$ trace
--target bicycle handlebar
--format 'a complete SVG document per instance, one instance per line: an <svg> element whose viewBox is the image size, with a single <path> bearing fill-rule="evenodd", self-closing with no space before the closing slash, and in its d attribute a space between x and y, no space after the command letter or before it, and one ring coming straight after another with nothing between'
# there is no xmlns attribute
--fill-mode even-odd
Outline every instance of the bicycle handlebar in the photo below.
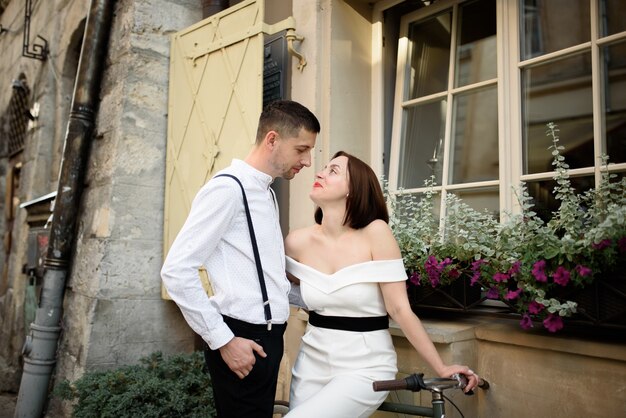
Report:
<svg viewBox="0 0 626 418"><path fill-rule="evenodd" d="M466 387L468 380L466 376L461 374L455 374L450 378L432 378L424 379L422 373L417 374L412 374L403 379L398 379L373 382L373 391L379 391L402 390L409 390L417 392L423 389L431 391L440 391L453 388L462 389ZM485 390L489 388L489 383L485 380L479 377L478 387Z"/></svg>

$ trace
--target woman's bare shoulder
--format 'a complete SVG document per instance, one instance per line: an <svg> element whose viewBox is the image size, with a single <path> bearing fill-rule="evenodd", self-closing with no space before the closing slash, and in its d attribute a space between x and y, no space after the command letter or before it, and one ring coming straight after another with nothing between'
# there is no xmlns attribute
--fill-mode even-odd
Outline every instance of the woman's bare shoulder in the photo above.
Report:
<svg viewBox="0 0 626 418"><path fill-rule="evenodd" d="M374 260L381 259L393 259L400 258L400 252L396 241L392 231L388 224L384 220L376 219L364 228L364 232L370 245L372 256Z"/></svg>
<svg viewBox="0 0 626 418"><path fill-rule="evenodd" d="M299 259L299 254L304 251L309 245L311 241L315 228L315 226L311 226L290 231L285 239L285 251L287 255L295 259Z"/></svg>

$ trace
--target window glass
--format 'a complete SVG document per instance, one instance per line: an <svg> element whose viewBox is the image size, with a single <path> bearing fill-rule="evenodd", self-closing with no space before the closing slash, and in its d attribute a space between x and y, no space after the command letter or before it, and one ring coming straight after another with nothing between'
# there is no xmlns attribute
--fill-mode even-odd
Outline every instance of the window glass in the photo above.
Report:
<svg viewBox="0 0 626 418"><path fill-rule="evenodd" d="M521 40L521 55L522 61L537 56L553 52L590 41L590 0L524 0L520 2L521 8L521 25L522 29Z"/></svg>
<svg viewBox="0 0 626 418"><path fill-rule="evenodd" d="M451 158L453 162L451 166L452 183L460 183L491 180L498 179L499 156L498 149L497 88L494 86L488 89L473 92L455 97L454 102L454 121L453 144Z"/></svg>
<svg viewBox="0 0 626 418"><path fill-rule="evenodd" d="M574 56L527 68L522 71L523 129L524 174L553 171L551 154L548 148L552 143L552 139L546 136L546 123L551 122L556 123L560 131L560 145L565 147L564 153L571 168L589 167L594 165L592 98L592 86L590 62L591 58L589 51Z"/></svg>
<svg viewBox="0 0 626 418"><path fill-rule="evenodd" d="M498 188L494 186L494 187L457 191L453 192L466 204L477 211L482 212L487 211L492 214L495 219L499 219L500 215L499 198Z"/></svg>
<svg viewBox="0 0 626 418"><path fill-rule="evenodd" d="M456 86L462 86L490 79L496 77L496 11L495 0L481 0L462 5L460 9L459 26L459 40L456 53Z"/></svg>
<svg viewBox="0 0 626 418"><path fill-rule="evenodd" d="M540 218L546 222L552 218L553 212L557 211L560 205L560 201L554 198L554 189L557 185L555 181L553 179L540 181L530 181L525 183L529 194L532 198L534 205L532 209ZM595 187L594 176L585 176L583 177L570 177L571 185L577 193L582 193ZM565 161L567 162L567 155Z"/></svg>
<svg viewBox="0 0 626 418"><path fill-rule="evenodd" d="M605 64L606 70L605 78L607 85L604 94L605 101L604 120L607 142L606 147L606 151L612 163L621 163L626 162L626 51L626 42L622 42L609 46L601 48L601 56Z"/></svg>
<svg viewBox="0 0 626 418"><path fill-rule="evenodd" d="M441 180L443 156L443 139L445 127L446 107L446 100L441 100L430 103L414 106L404 110L406 119L402 145L400 153L400 169L398 187L406 189L411 188L419 188L424 186L424 181L434 175L436 184L441 184Z"/></svg>
<svg viewBox="0 0 626 418"><path fill-rule="evenodd" d="M623 0L600 0L600 11L601 15L600 18L603 24L603 36L610 35L621 32L626 31L626 8Z"/></svg>
<svg viewBox="0 0 626 418"><path fill-rule="evenodd" d="M409 83L409 89L410 99L421 97L447 90L450 57L451 29L451 13L445 13L410 25L409 34L411 49Z"/></svg>

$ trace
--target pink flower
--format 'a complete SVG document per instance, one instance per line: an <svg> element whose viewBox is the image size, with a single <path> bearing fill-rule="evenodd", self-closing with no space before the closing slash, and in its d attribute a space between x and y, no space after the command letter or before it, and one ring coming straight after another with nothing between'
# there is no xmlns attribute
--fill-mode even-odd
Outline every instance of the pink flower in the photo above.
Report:
<svg viewBox="0 0 626 418"><path fill-rule="evenodd" d="M539 314L545 307L544 305L539 303L535 301L532 301L528 306L528 310L530 314Z"/></svg>
<svg viewBox="0 0 626 418"><path fill-rule="evenodd" d="M610 246L611 244L611 240L609 239L605 239L597 243L593 243L592 246L593 249L600 250L604 249Z"/></svg>
<svg viewBox="0 0 626 418"><path fill-rule="evenodd" d="M480 277L480 273L481 272L477 271L475 272L474 272L470 281L470 285L473 286L479 281Z"/></svg>
<svg viewBox="0 0 626 418"><path fill-rule="evenodd" d="M541 282L547 282L547 275L546 277L545 271L546 261L544 260L539 260L533 264L532 273L536 280L536 281Z"/></svg>
<svg viewBox="0 0 626 418"><path fill-rule="evenodd" d="M484 264L488 264L486 263L488 262L483 259L479 259L472 262L471 269L471 270L475 272L479 270L481 265Z"/></svg>
<svg viewBox="0 0 626 418"><path fill-rule="evenodd" d="M486 296L489 299L498 299L499 295L498 289L495 287L491 287L488 292Z"/></svg>
<svg viewBox="0 0 626 418"><path fill-rule="evenodd" d="M504 282L505 282L509 279L509 275L505 273L498 272L493 275L493 280L499 283Z"/></svg>
<svg viewBox="0 0 626 418"><path fill-rule="evenodd" d="M564 325L561 317L557 315L551 314L545 319L544 318L543 324L546 329L551 332L555 332L563 328Z"/></svg>
<svg viewBox="0 0 626 418"><path fill-rule="evenodd" d="M579 276L584 277L585 277L589 276L592 272L593 271L589 268L585 266L579 265L578 264L575 268L575 269Z"/></svg>
<svg viewBox="0 0 626 418"><path fill-rule="evenodd" d="M507 293L504 298L507 300L514 300L518 298L522 291L522 289L521 288L514 291L510 290Z"/></svg>
<svg viewBox="0 0 626 418"><path fill-rule="evenodd" d="M454 268L448 272L448 276L453 279L455 279L459 277L461 273L460 272L458 269Z"/></svg>
<svg viewBox="0 0 626 418"><path fill-rule="evenodd" d="M417 286L421 285L420 284L420 276L418 272L413 272L410 277L409 279L411 283Z"/></svg>
<svg viewBox="0 0 626 418"><path fill-rule="evenodd" d="M559 266L553 275L554 282L562 286L566 286L568 283L570 279L570 272L562 266Z"/></svg>
<svg viewBox="0 0 626 418"><path fill-rule="evenodd" d="M521 263L520 261L516 261L511 267L508 272L509 275L512 276L519 273L521 269Z"/></svg>
<svg viewBox="0 0 626 418"><path fill-rule="evenodd" d="M520 326L525 330L527 330L533 327L533 324L531 319L529 315L528 314L524 314L520 322Z"/></svg>

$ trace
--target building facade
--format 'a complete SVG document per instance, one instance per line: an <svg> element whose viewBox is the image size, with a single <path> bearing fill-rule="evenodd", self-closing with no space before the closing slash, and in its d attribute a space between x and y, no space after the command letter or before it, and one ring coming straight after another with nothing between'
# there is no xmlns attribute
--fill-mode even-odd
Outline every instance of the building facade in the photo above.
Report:
<svg viewBox="0 0 626 418"><path fill-rule="evenodd" d="M441 197L454 192L475 208L497 212L517 209L511 186L525 180L534 199L549 213L552 171L544 123L557 122L576 189L582 191L599 183L601 154L611 156L610 171L621 177L626 170L626 9L623 0L378 0L233 0L221 14L203 17L203 2L194 0L119 0L115 3L93 140L89 156L65 298L55 378L74 380L87 370L115 368L158 350L168 353L193 351L198 343L175 306L162 292L159 272L163 258L196 190L216 171L247 150L254 136L245 128L255 124L263 102L279 96L303 102L319 117L322 126L311 167L287 184L277 184L284 232L312 224L314 207L307 197L312 177L337 150L345 150L369 162L377 173L389 180L390 191L424 192L423 181L434 175ZM0 5L0 140L2 152L0 178L4 190L2 227L4 252L0 258L0 390L18 390L22 367L21 351L33 313L32 303L41 287L40 258L60 169L72 95L89 4L75 0L48 2L1 0ZM598 333L549 335L540 330L522 331L515 320L480 316L426 317L426 326L446 362L470 364L493 384L490 390L470 398L454 398L469 417L525 417L545 409L557 416L608 416L626 412L626 352L623 338L609 338ZM307 319L305 311L292 310L278 397L288 397L289 372ZM401 374L427 370L398 329L392 328ZM49 415L68 414L68 406L52 400ZM235 135L243 136L242 144L229 140Z"/></svg>

